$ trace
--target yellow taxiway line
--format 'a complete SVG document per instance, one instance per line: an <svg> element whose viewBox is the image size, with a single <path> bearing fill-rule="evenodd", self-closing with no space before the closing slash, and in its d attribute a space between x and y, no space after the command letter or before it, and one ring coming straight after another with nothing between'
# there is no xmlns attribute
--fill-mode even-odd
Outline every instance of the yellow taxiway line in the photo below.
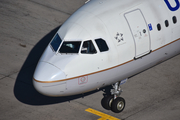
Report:
<svg viewBox="0 0 180 120"><path fill-rule="evenodd" d="M86 109L85 111L96 115L102 117L97 120L121 120L117 118L111 116L98 111L91 108Z"/></svg>

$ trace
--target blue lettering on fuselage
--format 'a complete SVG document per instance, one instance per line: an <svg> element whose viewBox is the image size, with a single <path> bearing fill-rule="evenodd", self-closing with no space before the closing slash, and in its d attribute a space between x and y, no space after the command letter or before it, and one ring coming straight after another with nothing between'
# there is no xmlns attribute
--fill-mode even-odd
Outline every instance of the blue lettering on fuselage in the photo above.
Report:
<svg viewBox="0 0 180 120"><path fill-rule="evenodd" d="M176 4L176 6L174 7L172 7L168 0L164 0L168 7L171 11L176 11L180 8L180 4L179 0L175 0Z"/></svg>

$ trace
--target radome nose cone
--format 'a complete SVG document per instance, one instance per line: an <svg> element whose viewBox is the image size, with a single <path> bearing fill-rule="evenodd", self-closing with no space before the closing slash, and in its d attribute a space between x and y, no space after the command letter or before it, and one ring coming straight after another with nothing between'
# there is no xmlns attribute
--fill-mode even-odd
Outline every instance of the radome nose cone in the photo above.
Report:
<svg viewBox="0 0 180 120"><path fill-rule="evenodd" d="M63 79L65 79L65 77L66 77L64 72L58 68L49 63L45 62L39 62L36 68L34 75L34 79L38 80L36 81L45 82L51 82Z"/></svg>
<svg viewBox="0 0 180 120"><path fill-rule="evenodd" d="M64 94L64 93L66 89L66 82L56 82L62 80L62 79L66 79L64 78L66 77L64 72L55 66L47 62L39 62L37 66L34 74L33 83L35 89L40 93L47 96L59 96L60 94Z"/></svg>

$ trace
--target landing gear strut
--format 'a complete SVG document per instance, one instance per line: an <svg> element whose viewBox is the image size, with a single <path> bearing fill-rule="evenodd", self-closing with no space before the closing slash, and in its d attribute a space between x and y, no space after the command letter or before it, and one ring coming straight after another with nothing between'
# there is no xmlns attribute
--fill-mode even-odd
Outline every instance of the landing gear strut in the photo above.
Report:
<svg viewBox="0 0 180 120"><path fill-rule="evenodd" d="M120 86L122 84L127 81L127 80L127 79L120 82L118 82L113 85L112 84L113 88L110 92L111 92L111 95L105 95L101 102L102 105L105 109L110 110L111 110L116 113L119 113L123 111L125 107L125 100L121 97L120 96L122 92L122 90Z"/></svg>

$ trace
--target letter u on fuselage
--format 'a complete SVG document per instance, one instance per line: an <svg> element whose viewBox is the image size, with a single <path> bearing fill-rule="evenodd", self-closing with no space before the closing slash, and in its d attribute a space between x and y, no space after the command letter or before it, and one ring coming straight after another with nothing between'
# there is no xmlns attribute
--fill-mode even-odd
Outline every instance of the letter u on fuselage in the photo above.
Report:
<svg viewBox="0 0 180 120"><path fill-rule="evenodd" d="M180 7L180 5L179 0L175 0L176 5L177 6L173 7L172 6L169 2L169 0L164 0L166 4L171 11L175 11L179 9Z"/></svg>

